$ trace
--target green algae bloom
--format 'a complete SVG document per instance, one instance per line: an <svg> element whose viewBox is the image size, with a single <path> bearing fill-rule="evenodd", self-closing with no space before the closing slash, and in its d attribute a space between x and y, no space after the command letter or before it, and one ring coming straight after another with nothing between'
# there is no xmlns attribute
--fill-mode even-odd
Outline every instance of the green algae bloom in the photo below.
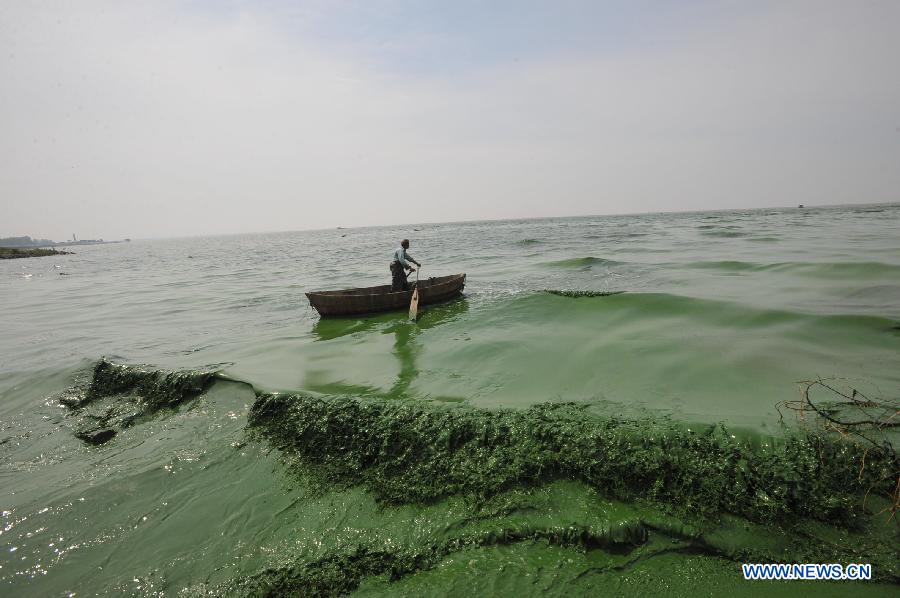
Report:
<svg viewBox="0 0 900 598"><path fill-rule="evenodd" d="M777 442L758 446L734 436L722 425L695 430L662 421L599 418L572 404L542 404L523 410L486 410L463 407L437 407L432 404L268 394L260 396L248 416L250 426L321 479L334 484L362 484L386 503L426 502L457 494L483 499L512 487L531 486L555 479L576 479L608 496L623 500L646 500L670 505L676 510L703 514L732 513L760 523L802 516L829 522L850 522L859 514L862 494L872 489L889 492L891 461L873 456L862 470L863 448L800 430Z"/></svg>
<svg viewBox="0 0 900 598"><path fill-rule="evenodd" d="M462 555L487 554L501 547L541 554L555 546L608 555L603 569L615 577L617 554L629 565L673 551L714 556L704 566L724 558L737 562L854 562L864 553L882 581L896 580L895 525L875 520L862 505L865 492L889 493L892 459L871 454L862 468L865 451L855 444L799 429L778 440L741 439L720 425L692 429L663 420L631 420L596 416L574 404L542 404L523 410L488 410L428 403L298 395L261 394L248 415L250 434L282 450L291 472L324 492L361 485L388 509L410 504L437 509L461 497L471 515L463 523L430 540L399 544L377 539L335 547L318 556L285 557L285 563L236 580L216 590L237 595L343 595L382 579L391 583L442 578L435 568L448 566ZM597 493L584 499L590 506L575 520L559 520L555 513L577 513L570 500L586 493ZM720 569L701 580L710 584L737 574Z"/></svg>
<svg viewBox="0 0 900 598"><path fill-rule="evenodd" d="M155 369L148 366L116 364L102 358L94 367L91 381L87 388L76 388L62 396L59 401L74 412L78 422L74 427L74 435L90 444L98 445L109 441L122 429L152 416L162 409L173 408L202 394L217 375L215 371L198 371L190 370L173 372Z"/></svg>
<svg viewBox="0 0 900 598"><path fill-rule="evenodd" d="M547 289L543 292L554 295L573 298L594 297L602 297L620 294L624 293L626 291L599 291L577 290L561 290Z"/></svg>

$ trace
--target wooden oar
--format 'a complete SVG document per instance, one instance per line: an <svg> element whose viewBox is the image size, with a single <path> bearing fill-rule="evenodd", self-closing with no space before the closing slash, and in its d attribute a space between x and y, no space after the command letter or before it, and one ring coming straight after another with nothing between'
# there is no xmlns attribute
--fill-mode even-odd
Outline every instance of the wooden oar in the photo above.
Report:
<svg viewBox="0 0 900 598"><path fill-rule="evenodd" d="M418 303L419 303L418 274L420 268L416 268L416 286L413 293L410 306L409 315L409 319L415 321L417 317Z"/></svg>

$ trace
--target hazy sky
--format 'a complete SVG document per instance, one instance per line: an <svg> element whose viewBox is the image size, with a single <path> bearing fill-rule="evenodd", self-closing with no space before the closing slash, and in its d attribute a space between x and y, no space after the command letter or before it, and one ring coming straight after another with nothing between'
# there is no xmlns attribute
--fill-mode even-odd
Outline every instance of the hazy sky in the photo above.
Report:
<svg viewBox="0 0 900 598"><path fill-rule="evenodd" d="M2 0L0 7L0 236L136 238L416 222L900 200L900 1L750 1L494 2L445 0L439 2L367 1L38 1Z"/></svg>

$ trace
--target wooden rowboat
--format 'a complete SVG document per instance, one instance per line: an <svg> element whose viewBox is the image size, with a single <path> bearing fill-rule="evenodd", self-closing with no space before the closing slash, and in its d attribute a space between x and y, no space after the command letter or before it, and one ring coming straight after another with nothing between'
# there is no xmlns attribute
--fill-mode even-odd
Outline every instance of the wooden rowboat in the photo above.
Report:
<svg viewBox="0 0 900 598"><path fill-rule="evenodd" d="M413 290L418 284L419 294L419 305L426 305L449 300L461 294L465 285L466 274L462 273L448 276L427 278L410 284L410 291L391 292L391 285L387 285L331 291L306 292L308 300L321 316L334 316L363 314L397 310L405 310L409 308Z"/></svg>

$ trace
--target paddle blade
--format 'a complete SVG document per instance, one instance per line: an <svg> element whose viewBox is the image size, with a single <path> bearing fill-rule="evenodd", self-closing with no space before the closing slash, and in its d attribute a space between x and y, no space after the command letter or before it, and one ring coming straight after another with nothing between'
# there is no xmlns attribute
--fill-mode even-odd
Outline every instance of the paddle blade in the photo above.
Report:
<svg viewBox="0 0 900 598"><path fill-rule="evenodd" d="M416 288L413 293L410 306L409 315L409 320L415 320L417 317L418 306L419 300L418 288Z"/></svg>

